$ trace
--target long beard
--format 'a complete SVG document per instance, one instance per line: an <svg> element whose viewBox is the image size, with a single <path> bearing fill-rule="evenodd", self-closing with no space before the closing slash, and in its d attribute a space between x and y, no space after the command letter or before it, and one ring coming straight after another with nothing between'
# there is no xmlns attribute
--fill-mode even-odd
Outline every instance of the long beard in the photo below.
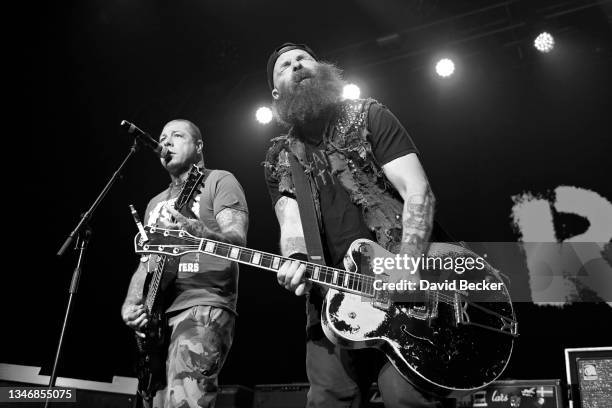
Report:
<svg viewBox="0 0 612 408"><path fill-rule="evenodd" d="M280 87L280 98L273 101L273 110L276 120L285 127L297 126L302 127L309 122L316 121L332 111L340 100L344 83L341 70L332 64L322 62L317 65L316 72L302 72L298 71L294 74L299 78L306 75L313 75L300 82L294 82Z"/></svg>

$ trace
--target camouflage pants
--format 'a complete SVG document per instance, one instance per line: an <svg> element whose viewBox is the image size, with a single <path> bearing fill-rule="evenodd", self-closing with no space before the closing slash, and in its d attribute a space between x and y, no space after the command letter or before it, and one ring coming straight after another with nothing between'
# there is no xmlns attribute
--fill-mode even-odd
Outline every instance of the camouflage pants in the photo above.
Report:
<svg viewBox="0 0 612 408"><path fill-rule="evenodd" d="M235 318L232 313L224 309L212 306L195 306L181 312L168 321L172 332L166 365L167 371L167 388L158 392L153 400L153 408L203 408L214 407L218 388L218 375L227 356L233 340Z"/></svg>

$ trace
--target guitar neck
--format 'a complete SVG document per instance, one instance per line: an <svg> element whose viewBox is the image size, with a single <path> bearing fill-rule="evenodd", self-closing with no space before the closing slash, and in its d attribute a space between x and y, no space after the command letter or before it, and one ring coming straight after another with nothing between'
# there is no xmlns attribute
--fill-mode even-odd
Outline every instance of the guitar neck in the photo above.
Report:
<svg viewBox="0 0 612 408"><path fill-rule="evenodd" d="M202 253L247 265L274 272L278 272L283 263L287 261L293 261L294 259L230 244L204 238L196 239L197 243L197 251ZM319 265L311 262L299 261L307 266L304 275L306 280L331 288L373 298L374 294L373 277L326 266Z"/></svg>
<svg viewBox="0 0 612 408"><path fill-rule="evenodd" d="M184 209L191 198L192 198L198 187L205 176L203 172L194 164L191 168L184 185L173 205L174 209L180 212ZM162 255L158 262L150 283L146 297L145 304L150 312L153 308L158 294L162 276L167 263L167 257ZM136 219L138 225L140 221Z"/></svg>
<svg viewBox="0 0 612 408"><path fill-rule="evenodd" d="M150 312L152 311L156 300L165 266L167 260L167 256L161 255L157 263L156 268L152 277L149 285L145 302L146 309Z"/></svg>

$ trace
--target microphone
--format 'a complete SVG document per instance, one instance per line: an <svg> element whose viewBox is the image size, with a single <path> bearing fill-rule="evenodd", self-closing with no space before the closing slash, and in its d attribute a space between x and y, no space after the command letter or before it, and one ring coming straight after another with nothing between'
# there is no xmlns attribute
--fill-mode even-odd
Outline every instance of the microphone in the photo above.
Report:
<svg viewBox="0 0 612 408"><path fill-rule="evenodd" d="M151 148L159 157L164 158L168 155L168 150L155 140L155 139L132 123L125 120L123 120L120 126L130 134L134 135L139 140L144 143L147 147Z"/></svg>

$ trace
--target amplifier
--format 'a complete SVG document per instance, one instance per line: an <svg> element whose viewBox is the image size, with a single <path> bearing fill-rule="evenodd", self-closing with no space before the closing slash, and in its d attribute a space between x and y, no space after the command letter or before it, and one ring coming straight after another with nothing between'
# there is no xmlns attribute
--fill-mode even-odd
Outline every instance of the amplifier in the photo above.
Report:
<svg viewBox="0 0 612 408"><path fill-rule="evenodd" d="M215 406L217 408L252 408L253 404L253 389L238 385L220 385Z"/></svg>
<svg viewBox="0 0 612 408"><path fill-rule="evenodd" d="M306 396L309 389L309 383L294 383L292 384L274 384L256 385L255 390L253 408L303 408L306 404Z"/></svg>
<svg viewBox="0 0 612 408"><path fill-rule="evenodd" d="M135 407L137 387L138 382L136 378L114 376L111 383L75 379L60 377L56 378L56 387L76 389L76 402L54 402L49 404L54 408L131 408ZM0 386L5 387L11 386L16 387L47 387L51 376L40 375L40 367L25 366L0 363ZM43 405L39 402L19 402L19 408L39 407Z"/></svg>
<svg viewBox="0 0 612 408"><path fill-rule="evenodd" d="M309 383L293 383L291 384L274 384L256 385L255 390L253 408L304 408L306 404L309 387ZM365 408L385 408L376 383L373 383L366 398L366 402L362 406Z"/></svg>
<svg viewBox="0 0 612 408"><path fill-rule="evenodd" d="M114 376L111 383L74 379L70 378L58 377L56 381L57 387L76 389L76 402L53 402L49 405L54 408L133 408L143 404L137 403L137 388L138 382L136 378ZM50 377L38 374L42 368L0 363L0 387L47 387ZM216 404L216 408L252 408L253 402L253 390L240 385L221 385L219 389ZM19 402L19 408L42 407L41 402Z"/></svg>
<svg viewBox="0 0 612 408"><path fill-rule="evenodd" d="M520 380L496 381L484 388L465 397L458 399L457 404L458 408L563 408L562 397L563 394L561 389L560 380Z"/></svg>

